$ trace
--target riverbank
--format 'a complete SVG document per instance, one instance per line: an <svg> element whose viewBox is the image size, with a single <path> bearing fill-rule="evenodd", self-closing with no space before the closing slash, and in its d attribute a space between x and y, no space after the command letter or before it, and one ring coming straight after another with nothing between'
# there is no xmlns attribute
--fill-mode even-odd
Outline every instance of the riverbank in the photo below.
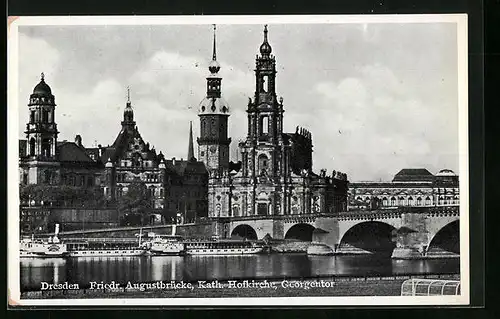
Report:
<svg viewBox="0 0 500 319"><path fill-rule="evenodd" d="M123 283L116 289L89 289L51 290L26 292L21 294L21 299L108 299L131 298L225 298L252 297L285 297L370 296L399 296L401 292L401 286L403 282L411 277L419 276L392 276L390 277L362 277L358 278L352 277L329 277L314 279L253 280L206 281L188 282L171 282L163 281L144 283L135 282ZM459 281L459 275L427 275L419 278L451 279Z"/></svg>

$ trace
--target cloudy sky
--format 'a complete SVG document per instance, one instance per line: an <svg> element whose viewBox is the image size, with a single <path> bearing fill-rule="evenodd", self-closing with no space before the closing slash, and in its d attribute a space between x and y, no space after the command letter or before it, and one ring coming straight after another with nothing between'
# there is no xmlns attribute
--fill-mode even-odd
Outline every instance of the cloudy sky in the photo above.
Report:
<svg viewBox="0 0 500 319"><path fill-rule="evenodd" d="M277 61L277 95L284 97L284 131L294 132L297 125L308 128L312 132L314 145L313 162L315 172L322 168L346 172L351 180L390 180L395 173L406 167L424 167L435 173L443 168L458 169L457 31L454 23L386 24L269 24L269 41ZM119 131L129 85L137 124L143 138L168 157L187 158L189 121L193 121L195 137L199 134L197 107L205 95L207 68L212 49L212 25L155 26L19 26L19 136L25 138L23 131L28 120L28 99L42 72L56 97L56 120L60 131L59 140L73 140L76 134L81 134L86 147L112 144ZM217 25L217 49L221 70L223 95L231 107L229 134L233 137L232 156L236 160L236 143L247 135L246 107L249 96L253 96L255 56L262 41L263 25Z"/></svg>

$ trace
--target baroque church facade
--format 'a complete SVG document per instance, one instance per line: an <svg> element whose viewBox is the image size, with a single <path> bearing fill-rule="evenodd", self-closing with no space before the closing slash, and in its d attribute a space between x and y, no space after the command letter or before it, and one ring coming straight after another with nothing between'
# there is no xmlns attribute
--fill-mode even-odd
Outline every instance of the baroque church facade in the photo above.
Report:
<svg viewBox="0 0 500 319"><path fill-rule="evenodd" d="M230 109L221 94L221 78L218 74L220 66L216 59L215 40L213 58L209 66L210 74L207 78L207 95L200 104L198 113L200 120L199 157L205 164L209 173L208 190L208 208L211 219L223 221L232 217L260 216L264 217L290 215L299 215L316 213L327 214L347 210L347 174L333 171L328 177L325 169L318 174L314 173L312 167L312 134L305 129L297 127L295 132L289 133L283 132L284 109L283 98L278 98L276 92L276 60L272 53L272 48L268 41L267 25L264 30L264 40L260 48L260 55L257 55L255 73L256 83L254 97L249 99L247 107L248 127L246 139L237 146L242 160L237 163L229 162L229 145L231 141L227 134Z"/></svg>

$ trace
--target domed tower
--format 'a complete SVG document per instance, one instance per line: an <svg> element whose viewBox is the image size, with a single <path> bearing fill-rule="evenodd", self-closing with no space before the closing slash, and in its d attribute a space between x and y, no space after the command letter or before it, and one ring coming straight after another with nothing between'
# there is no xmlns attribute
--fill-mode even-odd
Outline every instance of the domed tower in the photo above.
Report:
<svg viewBox="0 0 500 319"><path fill-rule="evenodd" d="M205 165L208 171L226 169L229 167L229 147L231 140L228 136L228 120L230 113L229 107L227 103L221 96L221 78L218 73L220 69L220 65L217 61L216 56L216 44L215 25L214 25L213 48L213 56L208 68L211 74L207 77L207 95L201 102L199 106L198 113L200 120L200 136L197 140L199 146L198 150L199 152L198 157Z"/></svg>
<svg viewBox="0 0 500 319"><path fill-rule="evenodd" d="M40 81L35 87L30 97L28 106L30 113L29 122L26 126L26 132L28 147L28 156L33 160L44 162L56 160L56 148L58 131L55 121L55 98L46 82L42 72Z"/></svg>

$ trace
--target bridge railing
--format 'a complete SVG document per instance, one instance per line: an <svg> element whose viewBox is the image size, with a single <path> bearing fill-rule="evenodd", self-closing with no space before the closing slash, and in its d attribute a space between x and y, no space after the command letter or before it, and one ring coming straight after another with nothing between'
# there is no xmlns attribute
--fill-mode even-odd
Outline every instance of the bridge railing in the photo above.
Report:
<svg viewBox="0 0 500 319"><path fill-rule="evenodd" d="M441 280L412 278L403 282L401 288L401 296L430 296L453 295L460 295L460 281L454 280Z"/></svg>

